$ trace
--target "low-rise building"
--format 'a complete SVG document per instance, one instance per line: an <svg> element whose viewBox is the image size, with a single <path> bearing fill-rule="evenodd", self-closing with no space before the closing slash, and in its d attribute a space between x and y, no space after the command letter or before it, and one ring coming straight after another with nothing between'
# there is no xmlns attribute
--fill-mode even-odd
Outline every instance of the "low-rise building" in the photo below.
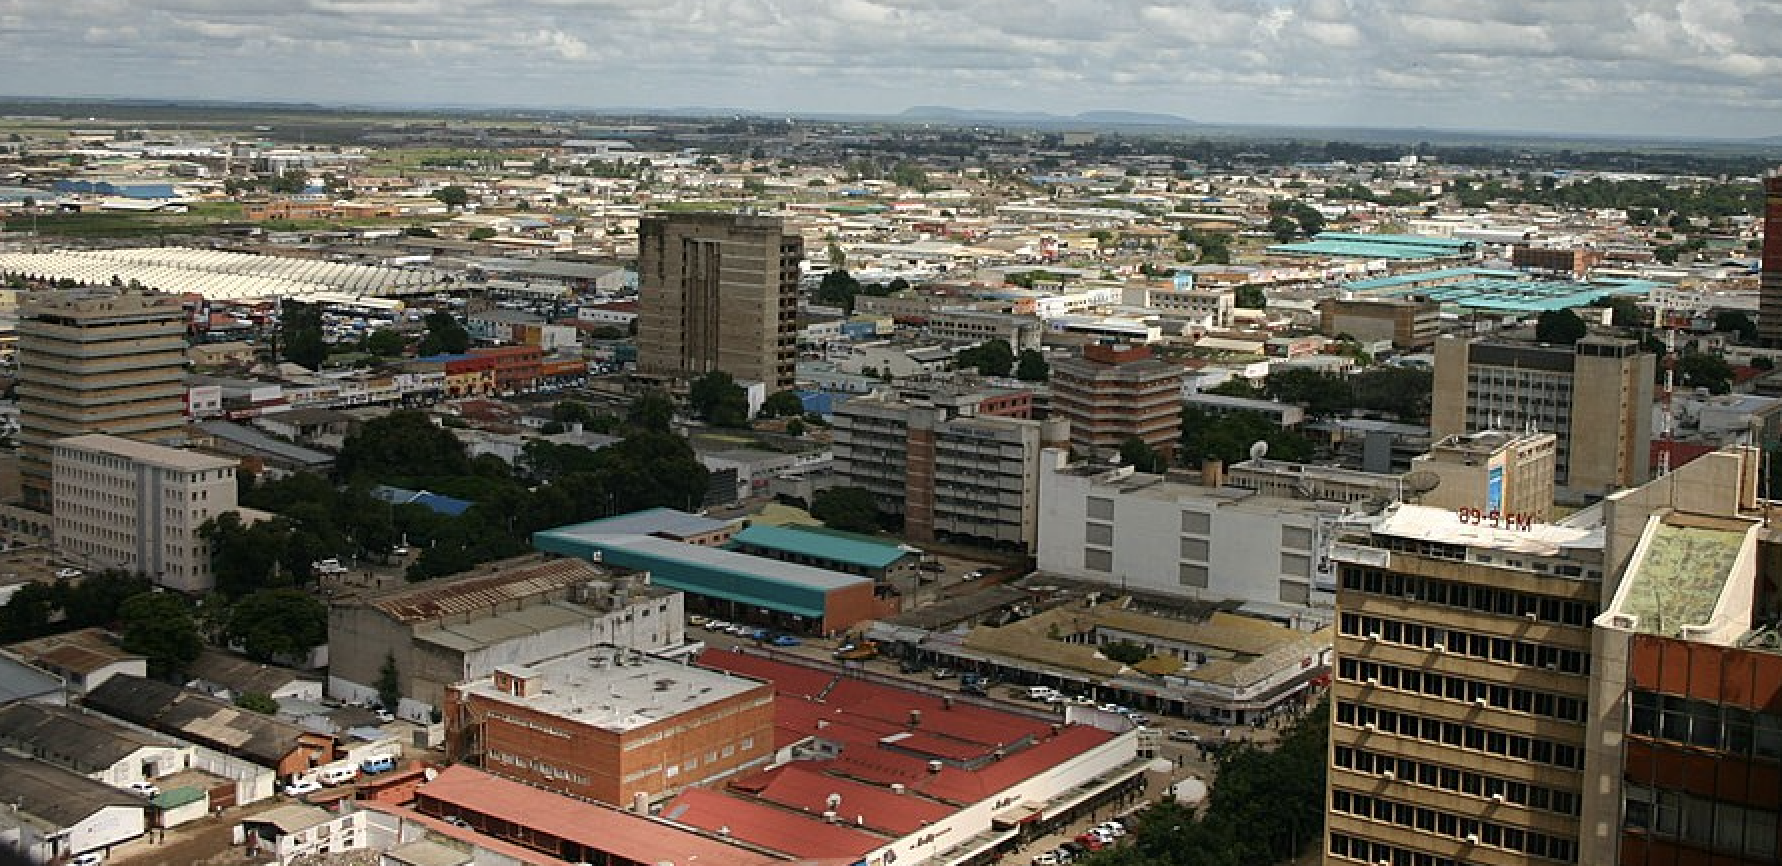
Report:
<svg viewBox="0 0 1782 866"><path fill-rule="evenodd" d="M240 709L231 702L186 690L160 681L117 674L87 694L85 705L90 709L270 769L282 778L298 775L337 759L335 737L310 731L284 720Z"/></svg>
<svg viewBox="0 0 1782 866"><path fill-rule="evenodd" d="M29 863L60 863L78 855L93 853L105 856L116 846L141 836L147 829L148 801L66 769L0 752L0 775L9 809L0 815L0 844L22 854Z"/></svg>
<svg viewBox="0 0 1782 866"><path fill-rule="evenodd" d="M60 677L74 695L81 695L102 684L112 676L120 673L140 677L147 677L147 662L145 657L123 650L114 637L97 628L89 628L33 639L9 645L6 650L27 662Z"/></svg>
<svg viewBox="0 0 1782 866"><path fill-rule="evenodd" d="M447 739L452 759L479 765L486 771L543 788L619 806L657 800L685 787L706 783L771 757L775 749L771 687L759 681L662 660L619 647L605 645L535 662L500 666L490 675L451 686L448 700Z"/></svg>
<svg viewBox="0 0 1782 866"><path fill-rule="evenodd" d="M1552 433L1521 433L1487 431L1473 434L1455 434L1432 444L1429 453L1412 460L1412 471L1428 475L1407 475L1412 489L1406 493L1421 504L1458 511L1465 509L1522 516L1545 523L1553 512L1557 439Z"/></svg>
<svg viewBox="0 0 1782 866"><path fill-rule="evenodd" d="M0 706L0 747L77 773L119 789L128 790L132 784L149 782L184 769L191 764L193 749L189 745L124 725L100 715L67 707L22 703Z"/></svg>
<svg viewBox="0 0 1782 866"><path fill-rule="evenodd" d="M685 628L681 594L650 584L649 578L579 560L524 557L483 565L474 571L361 597L336 600L330 607L330 643L353 648L332 657L327 690L333 698L351 701L378 700L377 684L387 663L395 668L403 701L391 711L405 718L427 720L435 710L443 712L447 686L464 680L491 675L502 664L521 664L608 643L648 651L676 648L685 642Z"/></svg>

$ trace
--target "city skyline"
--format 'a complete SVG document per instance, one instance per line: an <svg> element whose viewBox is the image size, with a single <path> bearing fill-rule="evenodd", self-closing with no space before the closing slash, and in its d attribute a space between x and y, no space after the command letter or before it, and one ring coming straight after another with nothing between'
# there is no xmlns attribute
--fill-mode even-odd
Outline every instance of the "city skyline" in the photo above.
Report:
<svg viewBox="0 0 1782 866"><path fill-rule="evenodd" d="M1465 7L1441 0L1400 0L1361 7L1338 0L1021 5L982 2L961 9L922 0L737 3L717 9L678 0L643 8L613 0L442 3L432 0L356 3L177 2L60 4L13 0L0 8L0 47L14 60L6 91L20 97L270 100L359 105L601 108L695 106L769 114L894 115L920 105L1064 115L1105 109L1168 114L1207 124L1450 129L1732 139L1782 137L1782 100L1763 86L1782 69L1782 12L1713 0L1677 4L1628 0Z"/></svg>

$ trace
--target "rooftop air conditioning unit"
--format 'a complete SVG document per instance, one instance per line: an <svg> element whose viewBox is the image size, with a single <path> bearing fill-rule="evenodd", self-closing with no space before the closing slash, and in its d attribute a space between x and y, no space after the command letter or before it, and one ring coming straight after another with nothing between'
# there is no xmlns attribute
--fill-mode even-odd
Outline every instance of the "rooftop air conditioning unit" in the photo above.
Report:
<svg viewBox="0 0 1782 866"><path fill-rule="evenodd" d="M1491 800L1497 804L1501 804L1505 802L1505 797L1503 793L1500 792L1491 794Z"/></svg>
<svg viewBox="0 0 1782 866"><path fill-rule="evenodd" d="M1479 836L1476 834L1468 834L1466 837L1467 844L1472 845L1477 845L1479 842Z"/></svg>
<svg viewBox="0 0 1782 866"><path fill-rule="evenodd" d="M1369 677L1366 681L1366 685L1378 687L1379 683L1379 679L1376 677Z"/></svg>
<svg viewBox="0 0 1782 866"><path fill-rule="evenodd" d="M1392 770L1385 770L1382 775L1386 780L1391 781L1396 780L1396 773Z"/></svg>
<svg viewBox="0 0 1782 866"><path fill-rule="evenodd" d="M1370 632L1367 636L1368 641L1377 641L1381 640L1381 634L1378 632Z"/></svg>
<svg viewBox="0 0 1782 866"><path fill-rule="evenodd" d="M1370 732L1377 732L1378 728L1375 722L1369 722L1363 725L1364 729Z"/></svg>
<svg viewBox="0 0 1782 866"><path fill-rule="evenodd" d="M1436 643L1431 646L1431 650L1436 653L1445 653L1447 647L1442 643Z"/></svg>
<svg viewBox="0 0 1782 866"><path fill-rule="evenodd" d="M1488 699L1482 696L1477 698L1476 698L1475 702L1477 706L1484 707L1488 706Z"/></svg>
<svg viewBox="0 0 1782 866"><path fill-rule="evenodd" d="M1532 621L1538 620L1538 614L1535 610L1530 610L1525 613L1526 618Z"/></svg>

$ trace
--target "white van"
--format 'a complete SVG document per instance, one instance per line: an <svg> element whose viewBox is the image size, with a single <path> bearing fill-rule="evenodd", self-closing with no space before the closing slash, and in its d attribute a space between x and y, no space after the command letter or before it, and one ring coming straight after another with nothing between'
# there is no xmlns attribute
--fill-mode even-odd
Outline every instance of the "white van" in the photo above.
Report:
<svg viewBox="0 0 1782 866"><path fill-rule="evenodd" d="M1048 686L1029 686L1027 696L1028 700L1046 700L1055 695L1059 694L1056 689Z"/></svg>
<svg viewBox="0 0 1782 866"><path fill-rule="evenodd" d="M352 782L356 777L358 773L356 768L349 766L333 767L322 770L317 777L324 785L335 786Z"/></svg>

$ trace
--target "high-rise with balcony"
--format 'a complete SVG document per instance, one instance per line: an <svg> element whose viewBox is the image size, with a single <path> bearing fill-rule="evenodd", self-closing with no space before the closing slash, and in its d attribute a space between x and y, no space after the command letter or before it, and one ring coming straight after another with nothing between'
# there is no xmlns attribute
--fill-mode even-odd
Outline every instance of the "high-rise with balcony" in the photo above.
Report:
<svg viewBox="0 0 1782 866"><path fill-rule="evenodd" d="M1402 504L1357 540L1334 545L1331 558L1337 563L1337 671L1332 683L1331 746L1325 863L1416 866L1502 866L1580 862L1580 812L1584 808L1587 720L1592 668L1592 626L1603 592L1605 540L1601 529L1537 523Z"/></svg>
<svg viewBox="0 0 1782 866"><path fill-rule="evenodd" d="M740 381L764 382L771 392L792 386L796 357L796 310L799 267L804 251L802 237L785 233L781 219L747 214L687 213L645 216L639 224L640 311L638 320L639 372L643 378L661 381L685 380L720 371Z"/></svg>
<svg viewBox="0 0 1782 866"><path fill-rule="evenodd" d="M185 341L182 309L178 297L127 290L85 288L27 297L21 304L18 348L21 482L26 506L48 511L52 503L51 451L54 440L78 434L101 433L153 443L176 442L183 436Z"/></svg>
<svg viewBox="0 0 1782 866"><path fill-rule="evenodd" d="M1135 437L1166 457L1178 447L1181 429L1183 367L1154 359L1148 347L1098 343L1085 346L1080 357L1058 360L1051 365L1052 412L1070 423L1070 441L1079 456L1115 454L1128 439Z"/></svg>

